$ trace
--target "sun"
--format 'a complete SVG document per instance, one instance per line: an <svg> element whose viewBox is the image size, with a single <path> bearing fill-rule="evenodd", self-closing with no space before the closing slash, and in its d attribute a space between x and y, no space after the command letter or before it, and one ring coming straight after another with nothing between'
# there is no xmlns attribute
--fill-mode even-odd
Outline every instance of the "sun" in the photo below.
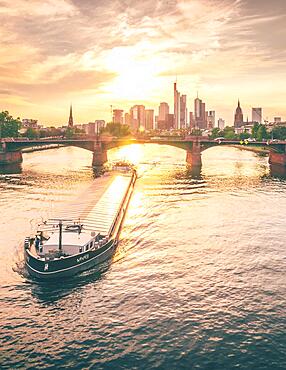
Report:
<svg viewBox="0 0 286 370"><path fill-rule="evenodd" d="M112 83L106 86L106 92L112 95L114 99L133 100L144 100L150 97L156 91L160 91L161 87L161 81L158 77L162 69L162 63L160 63L157 56L145 58L138 51L135 47L135 51L127 47L119 47L113 49L106 58L106 65L111 71L116 73L117 77L112 82Z"/></svg>

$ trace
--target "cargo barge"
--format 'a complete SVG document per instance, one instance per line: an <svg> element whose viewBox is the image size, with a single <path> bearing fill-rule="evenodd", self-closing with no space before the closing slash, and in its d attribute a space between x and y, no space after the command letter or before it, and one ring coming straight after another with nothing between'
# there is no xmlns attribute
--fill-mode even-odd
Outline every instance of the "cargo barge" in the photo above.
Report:
<svg viewBox="0 0 286 370"><path fill-rule="evenodd" d="M121 228L133 190L137 176L135 170L131 167L127 167L121 164L113 167L113 170L96 179L90 187L81 196L79 200L67 207L57 215L57 218L50 219L41 223L35 235L26 238L24 243L25 257L25 265L30 275L38 279L45 280L57 279L74 275L98 265L112 257L116 249Z"/></svg>

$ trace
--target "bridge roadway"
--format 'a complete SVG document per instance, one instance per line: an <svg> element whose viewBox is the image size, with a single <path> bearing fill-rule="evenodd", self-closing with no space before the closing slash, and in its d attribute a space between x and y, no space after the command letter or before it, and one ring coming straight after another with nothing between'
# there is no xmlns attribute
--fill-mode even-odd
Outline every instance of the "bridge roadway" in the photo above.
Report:
<svg viewBox="0 0 286 370"><path fill-rule="evenodd" d="M56 138L48 140L6 139L1 139L0 152L0 164L10 164L22 162L22 154L21 150L25 148L41 146L51 144L59 144L69 146L76 146L93 152L93 166L99 166L103 164L107 161L107 151L112 148L133 144L143 144L148 143L174 146L186 150L187 154L186 159L187 163L192 166L201 166L201 152L213 146L236 145L240 145L240 140L214 140L201 137L170 137L135 138L102 138L98 140L95 138L66 139ZM256 147L265 147L269 148L269 163L286 166L286 141L278 141L267 143L264 141L258 141L247 144Z"/></svg>

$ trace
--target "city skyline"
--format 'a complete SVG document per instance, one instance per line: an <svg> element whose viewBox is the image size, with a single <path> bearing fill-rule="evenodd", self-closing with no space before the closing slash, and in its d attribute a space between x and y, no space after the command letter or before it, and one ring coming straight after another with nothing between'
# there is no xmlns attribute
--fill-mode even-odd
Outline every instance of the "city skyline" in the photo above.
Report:
<svg viewBox="0 0 286 370"><path fill-rule="evenodd" d="M284 84L285 76L285 29L284 24L286 5L285 1L222 0L218 1L148 1L144 2L132 1L128 7L121 2L47 0L30 2L16 0L13 4L5 0L0 4L1 60L0 64L1 74L0 109L7 109L15 116L37 118L45 125L67 123L67 108L73 101L75 122L83 122L98 119L111 120L110 105L128 112L131 105L143 105L157 111L160 102L167 102L172 107L174 94L172 86L177 75L178 91L188 96L187 107L191 107L197 91L210 110L215 110L217 116L225 119L227 124L233 124L233 114L239 97L245 115L251 116L251 107L263 107L263 118L286 115L285 101L286 91Z"/></svg>

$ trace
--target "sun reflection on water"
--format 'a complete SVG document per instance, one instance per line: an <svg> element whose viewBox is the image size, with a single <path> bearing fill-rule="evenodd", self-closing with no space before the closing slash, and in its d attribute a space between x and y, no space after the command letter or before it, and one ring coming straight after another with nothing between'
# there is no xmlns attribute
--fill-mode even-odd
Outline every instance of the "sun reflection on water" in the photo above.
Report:
<svg viewBox="0 0 286 370"><path fill-rule="evenodd" d="M115 149L116 150L112 153L113 155L115 160L122 159L122 160L126 160L134 164L138 164L142 159L144 155L144 150L142 145L136 144L132 144L130 145Z"/></svg>

